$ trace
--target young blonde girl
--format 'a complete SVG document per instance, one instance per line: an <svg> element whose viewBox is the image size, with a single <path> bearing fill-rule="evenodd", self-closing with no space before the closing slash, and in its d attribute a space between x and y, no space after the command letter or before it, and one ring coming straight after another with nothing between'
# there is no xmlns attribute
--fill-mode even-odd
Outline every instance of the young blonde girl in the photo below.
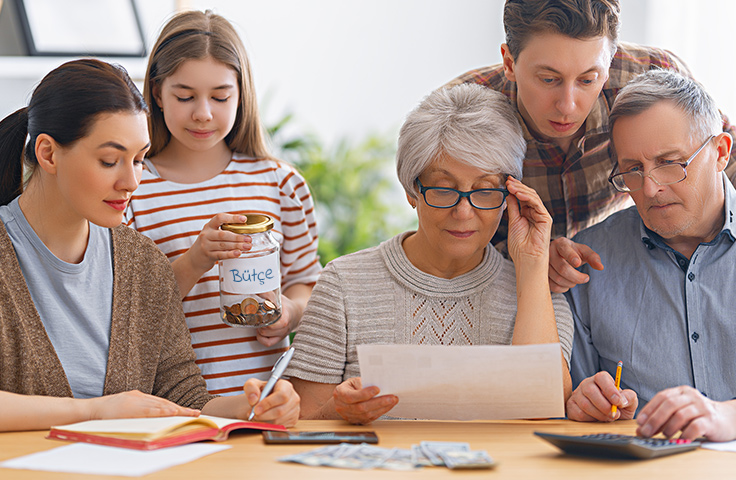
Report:
<svg viewBox="0 0 736 480"><path fill-rule="evenodd" d="M150 144L146 126L147 105L125 70L97 60L87 59L65 63L45 76L33 93L30 104L0 121L0 378L0 431L41 429L91 419L118 418L207 414L248 419L253 405L256 419L292 425L298 419L299 399L285 380L262 402L256 404L265 382L253 379L241 386L241 396L217 397L208 394L194 357L181 307L178 288L169 262L148 238L121 225L126 204L141 178L143 159Z"/></svg>
<svg viewBox="0 0 736 480"><path fill-rule="evenodd" d="M149 124L151 145L140 187L131 200L127 213L128 225L153 239L172 262L197 358L210 393L225 395L242 391L243 381L254 377L264 379L279 356L288 346L288 335L298 323L321 268L317 255L317 232L313 202L306 182L294 168L270 156L266 147L248 60L241 40L230 23L222 17L211 12L188 11L174 16L163 29L152 50L144 86L144 96L152 109ZM275 220L273 232L281 244L282 318L274 325L259 329L226 327L219 315L219 281L216 263L221 259L237 257L252 246L250 237L218 229L222 224L244 222L243 212L265 213Z"/></svg>

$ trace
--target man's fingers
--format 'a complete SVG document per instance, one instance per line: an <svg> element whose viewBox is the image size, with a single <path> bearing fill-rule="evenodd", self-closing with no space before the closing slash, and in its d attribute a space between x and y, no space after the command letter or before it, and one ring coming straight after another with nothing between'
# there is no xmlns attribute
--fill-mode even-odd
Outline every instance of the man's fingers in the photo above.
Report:
<svg viewBox="0 0 736 480"><path fill-rule="evenodd" d="M620 390L616 388L615 383L611 376L606 372L599 372L593 377L595 382L602 394L611 405L615 405L618 407L624 408L628 406L628 398L622 394Z"/></svg>
<svg viewBox="0 0 736 480"><path fill-rule="evenodd" d="M638 434L648 437L660 432L675 412L682 408L688 401L686 396L680 394L675 387L658 393L642 410L637 419L639 426L637 430Z"/></svg>
<svg viewBox="0 0 736 480"><path fill-rule="evenodd" d="M593 422L598 421L598 419L588 414L582 409L578 403L577 398L571 397L567 404L567 415L569 419L577 421L586 422Z"/></svg>
<svg viewBox="0 0 736 480"><path fill-rule="evenodd" d="M592 268L599 271L604 269L600 256L588 246L583 244L576 244L578 248L578 254L581 259L583 263L587 263Z"/></svg>
<svg viewBox="0 0 736 480"><path fill-rule="evenodd" d="M588 275L578 271L565 261L556 262L552 263L552 257L551 257L549 273L550 280L563 287L569 289L579 284L586 283L589 279Z"/></svg>

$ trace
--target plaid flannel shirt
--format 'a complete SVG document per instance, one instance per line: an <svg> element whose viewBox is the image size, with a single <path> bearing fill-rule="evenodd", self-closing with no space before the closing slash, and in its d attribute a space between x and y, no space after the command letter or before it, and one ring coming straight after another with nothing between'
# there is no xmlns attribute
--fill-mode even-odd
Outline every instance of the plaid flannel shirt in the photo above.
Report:
<svg viewBox="0 0 736 480"><path fill-rule="evenodd" d="M609 70L609 78L586 120L584 136L566 152L556 145L539 139L529 131L518 110L516 82L507 81L501 64L470 71L450 82L446 86L464 83L477 83L506 94L515 109L528 145L523 167L523 182L537 191L553 219L552 238L564 236L571 237L577 232L601 221L613 213L633 204L627 194L616 191L607 180L615 163L610 151L609 113L618 91L637 75L654 68L671 69L690 76L689 70L679 58L667 50L624 43L620 43ZM505 250L507 232L507 222L502 222L492 242ZM725 170L733 184L736 177L736 161L732 159ZM736 129L729 124L727 117L723 116L724 127L736 140Z"/></svg>

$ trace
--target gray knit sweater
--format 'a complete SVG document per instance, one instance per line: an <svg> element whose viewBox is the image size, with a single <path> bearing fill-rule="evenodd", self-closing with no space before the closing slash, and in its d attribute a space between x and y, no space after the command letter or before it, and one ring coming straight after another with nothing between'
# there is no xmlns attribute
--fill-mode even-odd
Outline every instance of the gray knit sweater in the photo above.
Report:
<svg viewBox="0 0 736 480"><path fill-rule="evenodd" d="M412 232L405 232L374 247L336 259L325 267L314 289L295 338L296 352L285 375L320 383L337 384L351 377L360 376L356 347L360 344L399 344L466 345L511 344L516 313L516 281L514 265L491 246L487 247L482 262L472 271L452 279L444 279L422 272L410 263L401 246L403 239ZM552 294L560 341L565 359L569 362L573 336L573 324L571 312L563 295Z"/></svg>

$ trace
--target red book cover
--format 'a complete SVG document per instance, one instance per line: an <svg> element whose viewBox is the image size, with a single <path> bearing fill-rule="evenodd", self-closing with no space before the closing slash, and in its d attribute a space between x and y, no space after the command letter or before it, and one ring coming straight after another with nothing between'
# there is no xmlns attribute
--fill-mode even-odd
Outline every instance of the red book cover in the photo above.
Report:
<svg viewBox="0 0 736 480"><path fill-rule="evenodd" d="M47 438L67 441L82 442L142 450L150 450L191 443L204 440L223 441L227 439L230 432L235 430L272 431L286 431L285 426L202 415L198 417L167 417L101 420L86 421L69 425L52 427Z"/></svg>

